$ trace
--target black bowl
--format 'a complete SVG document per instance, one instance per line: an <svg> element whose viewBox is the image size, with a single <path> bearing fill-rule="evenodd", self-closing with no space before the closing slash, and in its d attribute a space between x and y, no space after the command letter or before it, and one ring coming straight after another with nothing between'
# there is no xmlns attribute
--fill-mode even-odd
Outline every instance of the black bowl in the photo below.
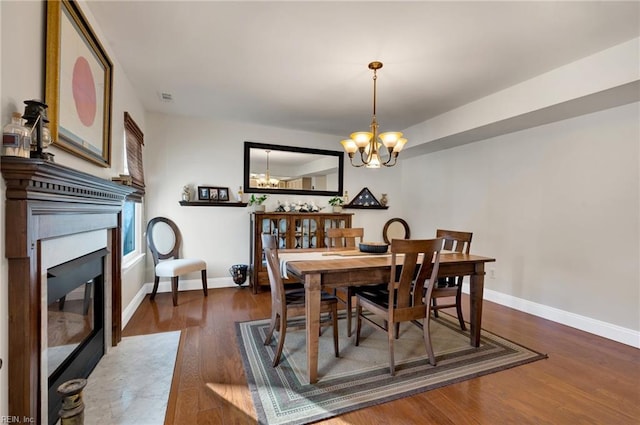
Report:
<svg viewBox="0 0 640 425"><path fill-rule="evenodd" d="M359 251L367 253L386 253L388 249L389 244L382 242L363 242L359 244Z"/></svg>

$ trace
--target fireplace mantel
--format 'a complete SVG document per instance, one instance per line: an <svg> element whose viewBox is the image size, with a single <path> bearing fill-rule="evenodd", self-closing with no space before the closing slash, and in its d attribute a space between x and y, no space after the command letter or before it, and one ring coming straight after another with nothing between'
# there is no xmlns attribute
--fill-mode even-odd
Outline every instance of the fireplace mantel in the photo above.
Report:
<svg viewBox="0 0 640 425"><path fill-rule="evenodd" d="M42 423L42 393L47 391L40 385L41 367L41 295L40 242L43 240L103 229L108 231L107 243L110 253L106 258L105 268L111 280L111 344L116 345L121 339L121 212L124 199L135 190L131 188L48 161L14 157L1 157L0 168L6 184L5 239L5 253L8 263L9 321L9 346L8 369L10 390L9 395L9 415L32 418L38 423Z"/></svg>

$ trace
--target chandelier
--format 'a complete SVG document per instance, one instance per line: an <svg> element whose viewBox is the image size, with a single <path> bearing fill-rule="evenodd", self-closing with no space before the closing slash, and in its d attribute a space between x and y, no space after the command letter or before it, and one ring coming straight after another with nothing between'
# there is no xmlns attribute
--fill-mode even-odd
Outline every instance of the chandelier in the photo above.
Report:
<svg viewBox="0 0 640 425"><path fill-rule="evenodd" d="M362 131L351 133L350 139L342 140L341 143L348 154L352 166L357 167L380 168L380 166L391 167L396 164L398 155L408 140L402 137L403 133L399 132L387 132L378 134L378 125L376 117L376 90L377 70L384 66L381 62L375 61L368 64L368 68L373 70L373 115L369 132ZM386 159L380 155L380 149L383 144L387 148ZM361 161L354 163L354 157L357 150Z"/></svg>
<svg viewBox="0 0 640 425"><path fill-rule="evenodd" d="M269 158L270 150L265 150L266 154L266 172L264 176L258 179L257 183L259 188L277 188L279 184L279 179L271 178L270 174L269 163Z"/></svg>

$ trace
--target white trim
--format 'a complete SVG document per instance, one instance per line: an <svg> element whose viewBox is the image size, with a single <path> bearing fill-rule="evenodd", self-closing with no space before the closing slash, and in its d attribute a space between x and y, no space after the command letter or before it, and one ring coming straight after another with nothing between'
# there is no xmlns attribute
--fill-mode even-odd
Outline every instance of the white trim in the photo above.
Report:
<svg viewBox="0 0 640 425"><path fill-rule="evenodd" d="M488 289L484 288L484 299L502 305L568 326L628 345L636 348L640 348L640 332L613 324L562 310ZM463 285L463 292L469 294L469 285L465 282Z"/></svg>
<svg viewBox="0 0 640 425"><path fill-rule="evenodd" d="M128 255L127 261L122 263L121 265L121 269L123 273L125 273L136 265L144 259L146 254L133 251L129 256Z"/></svg>
<svg viewBox="0 0 640 425"><path fill-rule="evenodd" d="M153 288L153 282L143 284L139 290L128 305L122 310L122 328L123 330L137 309L143 301L146 295L151 293ZM208 289L212 289L230 287L238 287L229 276L219 278L207 278L207 285ZM192 279L188 280L180 280L179 285L179 291L198 290L202 290L202 281L199 279ZM170 280L166 279L161 279L157 293L171 292ZM242 288L248 289L248 282L242 285Z"/></svg>
<svg viewBox="0 0 640 425"><path fill-rule="evenodd" d="M146 294L146 288L145 290L146 285L143 285L129 303L122 311L121 319L122 323L122 329L124 329L134 314L137 309L143 301Z"/></svg>

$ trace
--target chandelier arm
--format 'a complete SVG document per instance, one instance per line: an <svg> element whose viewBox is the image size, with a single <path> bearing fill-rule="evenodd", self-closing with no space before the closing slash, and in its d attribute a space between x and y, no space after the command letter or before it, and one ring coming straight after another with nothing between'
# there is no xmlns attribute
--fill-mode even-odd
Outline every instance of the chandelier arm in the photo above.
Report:
<svg viewBox="0 0 640 425"><path fill-rule="evenodd" d="M362 163L358 165L359 164L354 163L353 160L354 155L353 154L349 154L349 156L350 162L352 166L357 168L365 166L367 164Z"/></svg>
<svg viewBox="0 0 640 425"><path fill-rule="evenodd" d="M392 167L396 165L397 159L397 153L396 153L392 155L391 154L388 160L386 162L382 163L383 166L388 167ZM390 163L391 159L395 160L392 162L394 163Z"/></svg>
<svg viewBox="0 0 640 425"><path fill-rule="evenodd" d="M387 161L384 162L383 165L389 164L392 159L397 158L397 154L395 155L394 156L393 149L394 148L387 147L388 158ZM395 165L395 161L394 160L394 164L393 164L389 166Z"/></svg>
<svg viewBox="0 0 640 425"><path fill-rule="evenodd" d="M360 157L362 164L362 165L366 165L370 162L369 161L365 159L365 149L361 149L363 150L360 150Z"/></svg>

